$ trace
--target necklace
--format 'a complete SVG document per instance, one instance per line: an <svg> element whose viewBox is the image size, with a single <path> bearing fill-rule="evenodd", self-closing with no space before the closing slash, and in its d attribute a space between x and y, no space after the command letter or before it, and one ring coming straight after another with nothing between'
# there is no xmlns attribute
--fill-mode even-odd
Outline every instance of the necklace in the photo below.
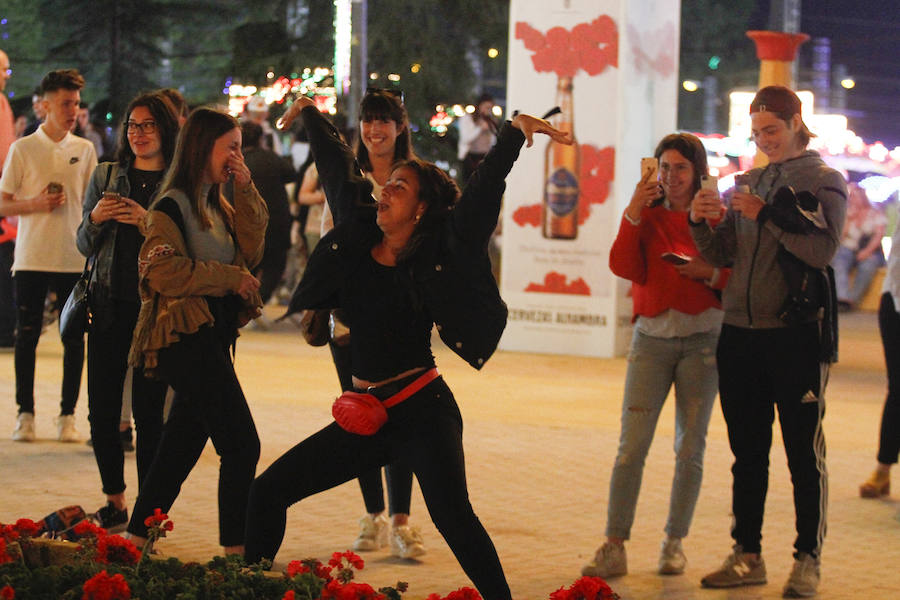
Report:
<svg viewBox="0 0 900 600"><path fill-rule="evenodd" d="M143 194L151 193L155 191L161 181L163 175L163 171L145 171L137 169L132 169L132 174L135 185Z"/></svg>

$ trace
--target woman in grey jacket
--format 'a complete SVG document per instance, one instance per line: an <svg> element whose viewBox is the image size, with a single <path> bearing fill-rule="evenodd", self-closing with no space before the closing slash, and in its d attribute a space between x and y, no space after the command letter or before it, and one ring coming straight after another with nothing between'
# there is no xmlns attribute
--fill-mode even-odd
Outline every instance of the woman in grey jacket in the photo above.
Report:
<svg viewBox="0 0 900 600"><path fill-rule="evenodd" d="M822 423L828 364L822 360L820 331L824 326L821 310L787 322L782 317L790 286L778 252L786 252L814 270L825 270L838 247L846 208L846 185L840 173L827 167L816 152L805 150L811 135L801 118L799 97L786 87L774 86L760 89L751 105L752 134L759 150L768 156L769 165L749 171L749 190L736 190L724 220L713 230L704 221L721 213L721 205L716 192L702 189L695 197L689 219L692 235L703 257L716 266L732 265L732 274L723 294L724 321L717 352L721 403L735 460L732 469L734 479L732 503L734 550L720 569L702 578L706 587L731 587L766 583L766 571L761 555L761 529L768 482L768 463L776 405L794 488L797 533L793 568L783 593L789 597L815 595L819 581L819 559L825 531L827 480ZM818 202L818 210L808 216L814 225L805 233L790 232L776 224L775 195L810 193Z"/></svg>
<svg viewBox="0 0 900 600"><path fill-rule="evenodd" d="M112 533L124 530L128 520L124 475L124 457L119 435L119 425L129 349L140 306L137 269L139 249L143 240L143 216L174 153L178 122L170 102L158 93L139 95L130 104L121 128L117 161L98 164L85 195L82 222L78 229L76 243L82 255L95 257L90 289L92 321L88 334L87 358L89 415L92 444L108 503L96 512L97 522ZM151 463L161 436L166 385L160 381L146 379L138 367L133 373L131 390L137 437L136 456L139 487Z"/></svg>

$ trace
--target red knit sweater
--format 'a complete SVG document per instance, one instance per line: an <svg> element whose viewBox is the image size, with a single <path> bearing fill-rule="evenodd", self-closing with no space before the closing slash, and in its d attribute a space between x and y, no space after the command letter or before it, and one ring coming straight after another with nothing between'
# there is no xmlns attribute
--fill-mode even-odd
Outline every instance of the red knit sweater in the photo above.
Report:
<svg viewBox="0 0 900 600"><path fill-rule="evenodd" d="M613 274L632 281L633 321L640 315L653 318L668 309L674 309L686 314L698 314L711 307L721 308L721 303L713 290L703 282L680 275L674 266L661 258L662 253L671 252L692 257L700 255L689 233L688 212L672 211L661 205L642 210L640 223L634 226L626 218L622 218L618 234L611 248L609 263ZM719 289L725 288L730 270L722 269L715 287Z"/></svg>

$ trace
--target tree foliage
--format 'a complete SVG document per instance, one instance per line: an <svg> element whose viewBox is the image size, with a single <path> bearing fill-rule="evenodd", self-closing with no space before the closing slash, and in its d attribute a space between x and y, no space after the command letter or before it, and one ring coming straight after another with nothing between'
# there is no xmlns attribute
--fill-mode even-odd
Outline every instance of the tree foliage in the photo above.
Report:
<svg viewBox="0 0 900 600"><path fill-rule="evenodd" d="M757 2L753 0L682 0L681 17L680 80L689 79L701 81L708 76L717 78L719 102L718 123L727 123L727 90L740 85L755 86L758 68L753 42L745 37ZM702 130L702 92L689 93L681 89L679 99L679 113L678 124L681 129ZM720 59L715 69L710 68L710 60L713 56Z"/></svg>

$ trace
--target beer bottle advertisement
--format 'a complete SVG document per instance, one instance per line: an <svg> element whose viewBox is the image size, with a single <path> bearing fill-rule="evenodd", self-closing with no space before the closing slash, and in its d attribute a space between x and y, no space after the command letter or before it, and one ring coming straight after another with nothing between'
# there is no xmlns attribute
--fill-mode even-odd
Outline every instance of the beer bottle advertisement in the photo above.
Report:
<svg viewBox="0 0 900 600"><path fill-rule="evenodd" d="M552 239L573 240L577 238L580 189L579 185L580 151L577 139L573 145L565 145L551 141L547 146L545 157L542 221L542 231L545 238ZM563 131L574 133L573 86L571 77L560 77L557 86L557 103L561 111L553 120L554 126Z"/></svg>

